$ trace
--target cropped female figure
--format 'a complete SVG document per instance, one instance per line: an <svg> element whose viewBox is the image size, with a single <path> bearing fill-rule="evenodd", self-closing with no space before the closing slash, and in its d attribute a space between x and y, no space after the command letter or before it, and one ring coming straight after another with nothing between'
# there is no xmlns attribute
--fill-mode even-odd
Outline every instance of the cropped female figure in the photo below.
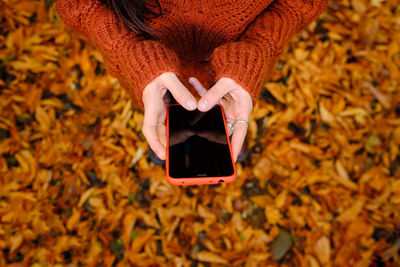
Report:
<svg viewBox="0 0 400 267"><path fill-rule="evenodd" d="M107 70L120 80L123 87L127 89L134 102L144 108L144 117L143 132L151 148L161 159L165 159L165 129L164 122L166 117L167 91L171 93L174 99L186 109L206 111L219 102L224 107L225 117L235 122L232 138L232 147L235 160L239 154L247 132L247 122L263 82L269 78L277 59L292 36L307 26L324 10L327 0L139 0L57 0L57 12L65 23L87 37L102 53ZM196 95L201 97L197 103Z"/></svg>

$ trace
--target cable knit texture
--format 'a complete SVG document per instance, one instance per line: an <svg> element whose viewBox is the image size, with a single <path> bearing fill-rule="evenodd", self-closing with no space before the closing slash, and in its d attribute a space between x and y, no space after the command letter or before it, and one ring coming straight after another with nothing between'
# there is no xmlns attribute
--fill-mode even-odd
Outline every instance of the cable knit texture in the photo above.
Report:
<svg viewBox="0 0 400 267"><path fill-rule="evenodd" d="M163 16L146 20L149 25L160 33L157 40L147 40L126 28L121 20L106 6L97 0L57 0L57 12L66 24L82 34L99 49L103 56L107 70L120 80L123 87L127 89L135 103L141 105L142 92L149 83L164 72L174 72L194 94L194 90L187 81L188 77L196 77L209 89L220 77L230 77L250 93L254 102L264 81L269 78L277 59L290 39L320 15L326 6L326 0L160 0Z"/></svg>

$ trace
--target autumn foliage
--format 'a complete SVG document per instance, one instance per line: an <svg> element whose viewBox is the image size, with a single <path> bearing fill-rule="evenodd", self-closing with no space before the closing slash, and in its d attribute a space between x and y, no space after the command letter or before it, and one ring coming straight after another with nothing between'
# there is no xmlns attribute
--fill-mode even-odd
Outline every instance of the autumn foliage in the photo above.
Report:
<svg viewBox="0 0 400 267"><path fill-rule="evenodd" d="M165 170L148 160L147 145L141 132L143 115L131 102L126 91L105 70L100 53L80 36L65 26L55 12L53 0L1 0L0 7L0 266L269 266L399 266L400 231L400 6L397 0L330 0L328 8L321 17L293 39L277 64L273 77L265 86L250 120L249 139L251 153L246 161L237 165L238 177L234 183L215 186L172 186L165 180Z"/></svg>

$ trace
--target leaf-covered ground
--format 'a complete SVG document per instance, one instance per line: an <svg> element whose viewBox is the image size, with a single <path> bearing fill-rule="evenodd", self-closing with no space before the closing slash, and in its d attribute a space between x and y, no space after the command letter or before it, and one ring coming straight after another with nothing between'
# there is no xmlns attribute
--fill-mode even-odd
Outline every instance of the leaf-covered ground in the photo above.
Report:
<svg viewBox="0 0 400 267"><path fill-rule="evenodd" d="M131 104L127 94L115 79L105 72L100 53L60 21L55 12L53 1L1 0L0 8L0 266L289 266L399 266L400 227L400 6L397 0L331 0L325 14L294 38L277 64L272 80L266 84L251 118L249 132L251 155L243 164L237 164L239 176L234 183L215 186L171 186L166 182L164 169L151 163L148 158L147 145L140 131L144 115Z"/></svg>

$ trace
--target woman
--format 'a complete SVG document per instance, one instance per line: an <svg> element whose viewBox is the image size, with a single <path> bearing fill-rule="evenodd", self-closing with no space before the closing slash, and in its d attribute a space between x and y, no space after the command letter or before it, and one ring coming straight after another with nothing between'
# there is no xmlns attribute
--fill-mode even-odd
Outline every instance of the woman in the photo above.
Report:
<svg viewBox="0 0 400 267"><path fill-rule="evenodd" d="M188 110L206 111L219 102L223 105L226 118L233 122L232 149L236 160L246 136L248 119L259 91L264 81L269 78L277 59L292 36L307 26L323 11L326 5L327 0L150 0L57 0L57 12L65 23L87 37L102 52L107 70L119 79L124 88L126 88L135 103L144 107L144 117L143 132L151 148L161 159L165 159L165 145L166 91L170 92L176 101ZM196 102L196 92L202 97Z"/></svg>

